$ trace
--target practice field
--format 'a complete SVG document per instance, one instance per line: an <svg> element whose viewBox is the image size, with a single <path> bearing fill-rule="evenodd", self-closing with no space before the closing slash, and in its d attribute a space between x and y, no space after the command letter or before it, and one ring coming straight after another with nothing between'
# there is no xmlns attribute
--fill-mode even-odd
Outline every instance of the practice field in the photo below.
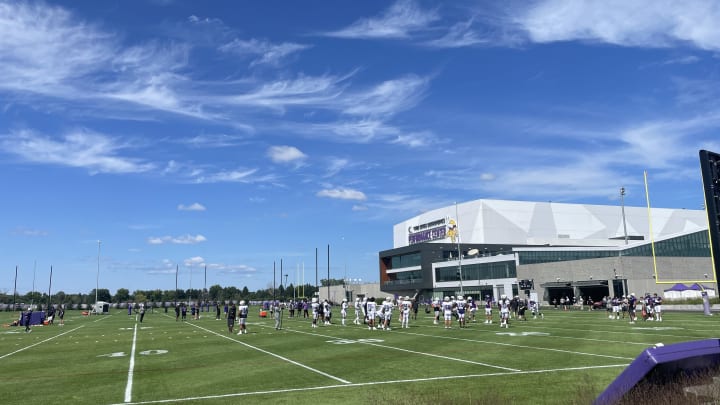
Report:
<svg viewBox="0 0 720 405"><path fill-rule="evenodd" d="M0 328L0 402L8 404L145 404L158 403L221 404L254 403L309 404L391 403L396 404L491 404L506 403L559 404L590 403L641 351L657 343L671 343L717 337L718 320L698 313L666 313L663 322L639 322L632 326L625 320L609 320L603 311L566 311L545 309L545 319L512 322L509 329L501 329L497 323L483 324L484 314L464 329L433 325L432 317L421 312L406 330L394 318L391 332L353 325L354 311L350 310L347 326L340 326L339 311L334 311L334 325L312 328L309 319L289 318L284 311L282 330L275 330L273 320L258 317L258 310L252 307L246 335L228 334L226 319L216 320L213 313L203 312L200 320L175 321L174 313L148 312L143 323L119 310L106 315L86 317L69 310L63 326L35 326L30 334L21 327ZM3 323L9 323L14 314L2 313Z"/></svg>

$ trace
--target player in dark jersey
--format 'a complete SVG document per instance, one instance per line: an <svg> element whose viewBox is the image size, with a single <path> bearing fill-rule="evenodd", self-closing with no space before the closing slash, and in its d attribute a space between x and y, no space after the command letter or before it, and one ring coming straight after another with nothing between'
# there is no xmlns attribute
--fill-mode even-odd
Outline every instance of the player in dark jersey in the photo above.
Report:
<svg viewBox="0 0 720 405"><path fill-rule="evenodd" d="M234 303L232 303L229 308L228 312L227 321L228 330L230 334L232 334L234 328L236 316L237 316L236 307Z"/></svg>
<svg viewBox="0 0 720 405"><path fill-rule="evenodd" d="M64 305L60 305L57 312L57 317L59 318L60 322L59 321L59 326L64 326L64 316L65 310Z"/></svg>

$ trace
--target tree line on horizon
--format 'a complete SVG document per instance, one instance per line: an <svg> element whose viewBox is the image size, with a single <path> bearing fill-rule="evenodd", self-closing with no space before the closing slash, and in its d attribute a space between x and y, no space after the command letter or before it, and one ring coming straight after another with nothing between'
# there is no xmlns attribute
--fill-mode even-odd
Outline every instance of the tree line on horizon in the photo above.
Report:
<svg viewBox="0 0 720 405"><path fill-rule="evenodd" d="M262 300L279 299L286 300L294 298L308 298L314 296L320 288L328 286L328 279L320 279L320 286L315 286L307 283L297 287L293 285L272 287L250 291L246 285L241 289L234 286L223 287L218 284L212 286L207 289L165 290L156 289L152 290L137 290L131 293L127 288L119 288L113 296L108 289L97 289L97 296L97 300L111 303L146 302L164 303L169 302L208 301L212 302L237 301L241 299L248 300ZM92 289L88 294L80 293L67 293L61 290L48 297L48 293L36 291L23 294L16 294L0 293L0 304L42 305L44 307L48 304L63 304L68 305L83 304L90 305L95 302L96 290ZM343 285L344 281L340 279L330 279L329 285Z"/></svg>

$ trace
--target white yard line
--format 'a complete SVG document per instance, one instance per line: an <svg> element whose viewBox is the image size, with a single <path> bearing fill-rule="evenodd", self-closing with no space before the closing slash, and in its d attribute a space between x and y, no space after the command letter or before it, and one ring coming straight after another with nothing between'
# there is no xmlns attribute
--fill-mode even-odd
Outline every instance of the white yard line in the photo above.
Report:
<svg viewBox="0 0 720 405"><path fill-rule="evenodd" d="M213 334L220 337L227 339L263 353L277 358L295 365L306 369L313 372L324 376L345 384L352 384L351 382L329 374L305 365L295 361L257 347L251 345L246 343L203 327L197 325L192 323L187 323L189 325Z"/></svg>
<svg viewBox="0 0 720 405"><path fill-rule="evenodd" d="M384 345L372 342L368 342L360 341L359 343L389 349L401 351L409 353L444 359L454 361L479 365L508 371L517 372L521 371L521 370L499 366L486 363L478 362L465 359L457 358L429 353L414 351L397 347ZM336 336L324 335L318 333L314 333L291 329L286 329L292 332L336 339L341 339Z"/></svg>
<svg viewBox="0 0 720 405"><path fill-rule="evenodd" d="M629 364L617 364L611 365L539 370L508 372L502 372L478 374L467 375L445 376L398 380L343 384L324 386L272 390L236 393L217 395L180 398L146 401L111 405L136 405L183 402L206 400L212 400L224 398L243 397L258 395L264 395L278 393L287 393L313 391L324 390L335 388L362 387L382 385L414 383L431 381L448 380L455 380L473 378L507 376L538 374L556 372L570 372L595 369L623 367L627 367Z"/></svg>
<svg viewBox="0 0 720 405"><path fill-rule="evenodd" d="M137 334L138 326L136 321L135 325L131 349L127 383L125 391L125 403L131 402L132 398L132 391L134 371L135 355L137 338Z"/></svg>
<svg viewBox="0 0 720 405"><path fill-rule="evenodd" d="M46 339L23 348L7 354L0 356L0 360L15 354L31 348L35 346L39 345L64 335L75 331L79 329L84 327L84 325L75 328L59 334Z"/></svg>
<svg viewBox="0 0 720 405"><path fill-rule="evenodd" d="M481 343L491 345L497 345L511 347L545 351L549 351L569 354L590 356L608 358L622 360L633 360L634 358L598 354L592 353L572 351L559 349L547 348L540 347L497 342L473 339L452 337L408 332L398 331L396 333L427 337L445 339L473 342Z"/></svg>

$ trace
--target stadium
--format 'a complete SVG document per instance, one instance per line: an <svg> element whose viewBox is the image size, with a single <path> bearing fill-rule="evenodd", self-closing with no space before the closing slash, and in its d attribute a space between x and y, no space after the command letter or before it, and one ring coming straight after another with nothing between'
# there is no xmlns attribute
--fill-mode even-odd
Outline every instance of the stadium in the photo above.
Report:
<svg viewBox="0 0 720 405"><path fill-rule="evenodd" d="M480 199L435 209L408 219L393 227L393 248L379 253L380 281L382 291L391 294L416 296L425 300L445 296L498 297L503 294L515 296L525 294L548 304L562 297L599 300L606 296L623 296L631 294L661 293L676 283L695 283L707 289L709 296L715 295L715 288L706 212L698 210L657 208Z"/></svg>

